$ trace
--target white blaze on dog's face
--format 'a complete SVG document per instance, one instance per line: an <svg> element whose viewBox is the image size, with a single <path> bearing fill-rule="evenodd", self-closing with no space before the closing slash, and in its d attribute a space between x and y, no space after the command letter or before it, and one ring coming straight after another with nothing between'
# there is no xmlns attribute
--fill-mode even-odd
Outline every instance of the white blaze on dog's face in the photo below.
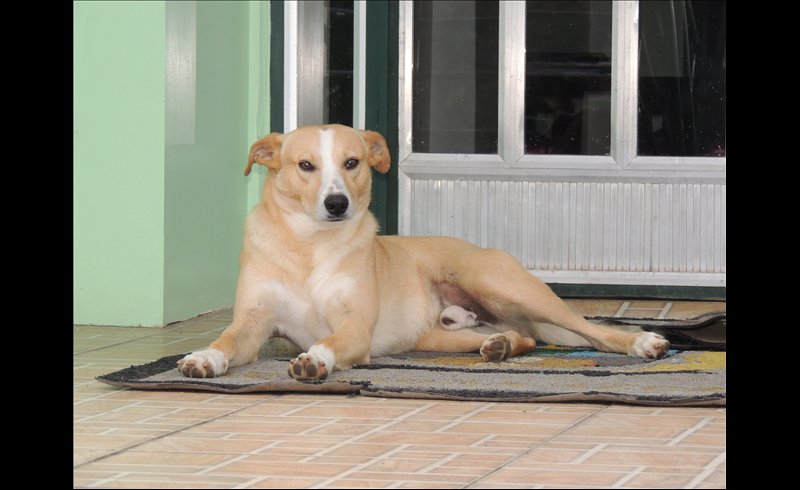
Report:
<svg viewBox="0 0 800 490"><path fill-rule="evenodd" d="M271 134L253 145L247 174L252 163L261 163L279 172L274 176L276 189L287 198L280 204L293 208L301 207L303 212L317 224L314 228L325 229L364 213L368 208L371 196L371 183L370 166L375 166L379 171L386 172L389 166L389 156L384 139L376 133L356 130L340 125L302 127L285 135ZM299 212L300 209L287 209L291 212Z"/></svg>

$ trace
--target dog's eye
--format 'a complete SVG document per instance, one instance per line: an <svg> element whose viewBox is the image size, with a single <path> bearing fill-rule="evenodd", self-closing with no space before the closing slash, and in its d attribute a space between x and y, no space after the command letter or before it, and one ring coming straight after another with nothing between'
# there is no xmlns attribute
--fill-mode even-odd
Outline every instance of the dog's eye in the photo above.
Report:
<svg viewBox="0 0 800 490"><path fill-rule="evenodd" d="M345 164L345 168L349 170L354 168L358 166L359 162L359 160L354 158L350 158Z"/></svg>
<svg viewBox="0 0 800 490"><path fill-rule="evenodd" d="M306 161L300 161L299 166L302 170L307 171L313 171L315 168L310 162Z"/></svg>

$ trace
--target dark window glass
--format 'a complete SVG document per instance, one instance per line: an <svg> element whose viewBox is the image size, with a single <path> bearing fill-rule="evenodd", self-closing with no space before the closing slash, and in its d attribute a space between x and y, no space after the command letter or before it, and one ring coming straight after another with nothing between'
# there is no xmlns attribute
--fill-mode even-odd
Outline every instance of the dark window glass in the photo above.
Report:
<svg viewBox="0 0 800 490"><path fill-rule="evenodd" d="M498 129L498 54L499 2L477 1L414 1L413 117L413 130L412 147L414 152L433 153L467 153L496 154Z"/></svg>
<svg viewBox="0 0 800 490"><path fill-rule="evenodd" d="M327 99L324 109L323 121L327 124L341 124L349 126L353 126L353 66L354 38L354 1L330 1L328 10L327 51L328 58L325 79Z"/></svg>
<svg viewBox="0 0 800 490"><path fill-rule="evenodd" d="M612 1L526 1L526 10L525 150L528 154L606 155L610 153L610 137Z"/></svg>
<svg viewBox="0 0 800 490"><path fill-rule="evenodd" d="M725 156L726 130L726 1L649 1L640 3L640 11L638 149L638 155L683 156Z"/></svg>

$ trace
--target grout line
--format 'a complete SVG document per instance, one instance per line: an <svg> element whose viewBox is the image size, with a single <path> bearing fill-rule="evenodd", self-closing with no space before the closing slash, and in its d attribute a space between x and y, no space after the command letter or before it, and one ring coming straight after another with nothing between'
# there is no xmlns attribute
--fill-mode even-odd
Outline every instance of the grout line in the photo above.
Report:
<svg viewBox="0 0 800 490"><path fill-rule="evenodd" d="M191 340L196 340L195 338L191 337L186 337L188 338L183 338L161 344L162 347L167 346L169 346L177 343L184 342Z"/></svg>
<svg viewBox="0 0 800 490"><path fill-rule="evenodd" d="M258 455L261 451L282 445L286 441L272 441L272 442L230 459L211 466L206 467L193 473L195 475L205 475L211 472L247 458L251 456Z"/></svg>
<svg viewBox="0 0 800 490"><path fill-rule="evenodd" d="M286 417L311 407L319 405L325 401L324 399L321 399L301 406L283 413L276 416L278 417Z"/></svg>
<svg viewBox="0 0 800 490"><path fill-rule="evenodd" d="M648 467L644 466L637 466L634 470L630 472L626 475L622 477L613 484L610 488L619 488L621 487L640 474Z"/></svg>
<svg viewBox="0 0 800 490"><path fill-rule="evenodd" d="M334 418L328 421L318 425L316 425L305 430L297 433L297 435L305 435L312 434L324 428L328 427L337 423L345 419L340 417L338 418Z"/></svg>
<svg viewBox="0 0 800 490"><path fill-rule="evenodd" d="M399 446L380 455L381 456L374 457L368 461L357 465L336 475L314 485L307 488L322 488L330 485L335 482L367 467L381 460L392 456L406 449L412 445L410 444L403 444ZM306 462L302 460L298 462Z"/></svg>
<svg viewBox="0 0 800 490"><path fill-rule="evenodd" d="M488 442L496 438L500 434L491 434L469 445L469 447L479 447L483 444Z"/></svg>
<svg viewBox="0 0 800 490"><path fill-rule="evenodd" d="M627 310L631 303L630 301L625 301L621 306L614 316L615 318L619 318L623 316L626 310Z"/></svg>
<svg viewBox="0 0 800 490"><path fill-rule="evenodd" d="M395 418L390 422L374 428L364 433L351 437L346 440L319 451L313 455L299 460L298 463L305 463L312 462L314 458L323 456L339 448L356 442L368 436L397 424L412 416L422 412L436 405L435 403L428 403ZM357 465L336 475L314 485L308 488L319 488L327 486L353 473L373 464L377 461L393 455L411 446L411 444L403 444L378 456L372 458L368 461Z"/></svg>
<svg viewBox="0 0 800 490"><path fill-rule="evenodd" d="M715 417L705 417L693 427L686 430L679 435L668 443L667 442L666 446L675 446L681 442L686 438L713 421Z"/></svg>
<svg viewBox="0 0 800 490"><path fill-rule="evenodd" d="M82 387L93 383L97 383L99 382L95 379L90 379L92 380L76 384L73 384L73 390L76 388Z"/></svg>
<svg viewBox="0 0 800 490"><path fill-rule="evenodd" d="M87 402L96 400L119 392L120 391L111 391L113 392L101 393L96 395L88 398L82 399L78 401L73 403L73 408L77 407L77 406Z"/></svg>
<svg viewBox="0 0 800 490"><path fill-rule="evenodd" d="M97 480L85 486L88 488L93 488L125 477L133 473L131 472L119 472L114 475L100 480Z"/></svg>
<svg viewBox="0 0 800 490"><path fill-rule="evenodd" d="M667 315L671 309L674 303L670 302L668 302L661 312L657 317L657 319L665 319Z"/></svg>
<svg viewBox="0 0 800 490"><path fill-rule="evenodd" d="M237 489L245 489L257 484L272 477L270 476L260 476L252 478L252 479L232 487L230 488Z"/></svg>
<svg viewBox="0 0 800 490"><path fill-rule="evenodd" d="M451 452L448 456L441 458L434 462L412 473L419 474L425 474L429 471L436 468L440 467L465 453L457 452Z"/></svg>
<svg viewBox="0 0 800 490"><path fill-rule="evenodd" d="M578 464L582 463L594 455L608 446L608 443L600 443L590 450L570 461L569 464Z"/></svg>
<svg viewBox="0 0 800 490"><path fill-rule="evenodd" d="M182 322L178 322L158 329L158 331L151 334L136 338L122 341L104 346L96 347L73 353L73 356L104 349L106 348L133 342L165 333L176 329L194 325L208 320L210 318L204 318L200 319L196 318L194 319L190 319ZM211 332L219 330L226 327L222 327L209 331Z"/></svg>
<svg viewBox="0 0 800 490"><path fill-rule="evenodd" d="M616 405L612 403L604 406L596 411L586 415L575 422L568 425L551 436L548 436L534 444L526 450L508 460L499 466L490 471L485 474L478 477L461 488L474 488L474 485L480 484L485 479L511 465L516 461L546 444L555 440L559 437L567 433L584 422L602 413L611 407Z"/></svg>
<svg viewBox="0 0 800 490"><path fill-rule="evenodd" d="M726 460L726 451L718 456L707 465L706 466L703 472L702 472L693 479L685 486L682 488L694 488L698 485L704 480L712 473L716 470L719 465Z"/></svg>
<svg viewBox="0 0 800 490"><path fill-rule="evenodd" d="M187 407L180 407L172 409L168 412L161 413L153 415L149 417L136 421L136 423L145 423L170 415L178 414L187 410ZM165 423L169 423L171 421L164 421Z"/></svg>
<svg viewBox="0 0 800 490"><path fill-rule="evenodd" d="M344 441L340 442L322 450L297 462L301 463L312 462L314 458L323 456L346 445L351 444L357 441L375 433L398 424L407 418L428 409L435 405L434 403L430 403L408 412L395 418L391 421L383 425L377 426L370 430L361 434L353 436ZM334 481L337 477L333 477L330 481Z"/></svg>
<svg viewBox="0 0 800 490"><path fill-rule="evenodd" d="M440 433L444 432L449 429L456 426L478 414L483 412L497 405L497 403L488 403L466 414L459 417L453 421L446 425L440 428L433 431L433 433Z"/></svg>
<svg viewBox="0 0 800 490"><path fill-rule="evenodd" d="M261 404L278 397L272 396L249 405L218 415L208 419L191 424L181 428L172 430L156 436L140 441L128 445L120 448L114 449L109 452L90 459L73 466L73 470L124 452L147 443L155 441L184 431L199 426L206 424L239 412Z"/></svg>
<svg viewBox="0 0 800 490"><path fill-rule="evenodd" d="M139 405L145 402L141 400L139 401L132 402L114 409L100 411L96 414L83 417L79 419L73 421L73 424L80 423L105 415L125 410Z"/></svg>

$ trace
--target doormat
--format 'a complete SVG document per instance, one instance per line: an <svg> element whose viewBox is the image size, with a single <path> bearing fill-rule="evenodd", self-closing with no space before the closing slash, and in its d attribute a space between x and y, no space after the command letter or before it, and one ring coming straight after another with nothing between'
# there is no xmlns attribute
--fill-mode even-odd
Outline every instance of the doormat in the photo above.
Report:
<svg viewBox="0 0 800 490"><path fill-rule="evenodd" d="M483 401L534 402L597 401L659 406L726 406L726 359L724 327L704 316L705 327L690 330L689 320L679 320L681 335L708 327L715 331L711 346L701 350L677 348L660 360L647 360L631 356L601 352L593 349L545 345L537 346L536 350L500 363L485 363L479 354L414 352L374 358L367 365L358 365L349 370L331 373L325 382L299 382L288 377L287 370L289 360L297 355L293 345L284 339L273 339L260 350L258 362L229 369L223 376L215 378L186 378L177 371L177 363L185 354L165 357L154 362L129 368L96 378L110 385L149 390L199 390L229 393L269 392L358 393L365 396ZM668 333L670 320L657 322L653 329ZM598 323L623 321L623 319L591 318ZM715 314L723 320L725 313Z"/></svg>

